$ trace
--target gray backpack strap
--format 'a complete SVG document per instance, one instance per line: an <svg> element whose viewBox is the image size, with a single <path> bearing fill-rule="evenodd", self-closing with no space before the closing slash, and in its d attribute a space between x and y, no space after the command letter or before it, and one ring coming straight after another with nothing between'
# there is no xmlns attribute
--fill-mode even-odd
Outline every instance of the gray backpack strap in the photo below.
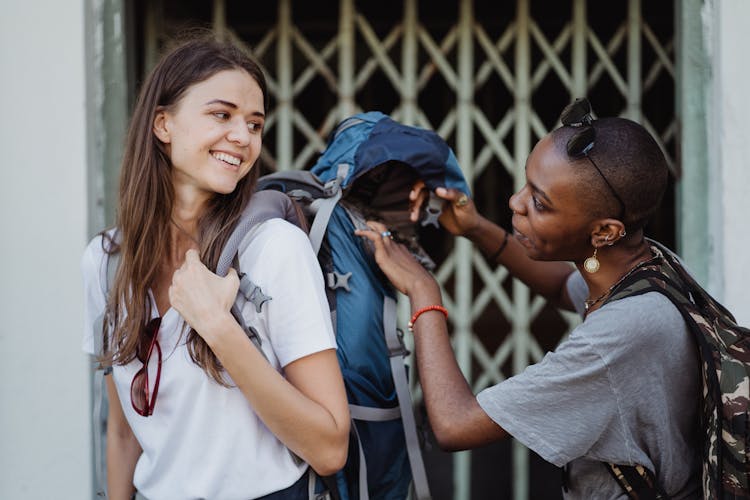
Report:
<svg viewBox="0 0 750 500"><path fill-rule="evenodd" d="M94 460L94 468L96 491L96 495L102 497L106 497L106 434L109 403L106 390L106 382L104 374L102 370L96 370L93 376L93 438Z"/></svg>
<svg viewBox="0 0 750 500"><path fill-rule="evenodd" d="M93 392L93 433L94 467L96 495L100 497L106 497L106 434L109 404L106 389L105 375L111 374L112 367L101 368L94 371L92 388ZM105 297L108 298L119 265L120 257L119 253L110 254L106 252L106 273L104 287ZM95 319L93 327L94 350L96 357L104 354L104 311Z"/></svg>
<svg viewBox="0 0 750 500"><path fill-rule="evenodd" d="M358 483L359 493L359 500L369 500L369 496L367 476L367 470L366 459L357 427L352 421L352 429L356 437L357 441L359 461Z"/></svg>
<svg viewBox="0 0 750 500"><path fill-rule="evenodd" d="M105 285L104 289L107 300L116 275L120 260L120 252L112 254L105 253L106 265L106 270ZM103 336L103 325L105 313L104 311L95 319L93 327L94 329L93 335L94 339L94 351L96 356L100 356L104 353ZM105 376L111 372L111 366L104 370Z"/></svg>
<svg viewBox="0 0 750 500"><path fill-rule="evenodd" d="M404 356L407 352L398 334L396 326L396 301L390 297L385 297L384 301L383 316L384 331L386 342L390 355L390 362L394 383L398 398L408 455L412 473L415 496L417 500L427 500L431 498L424 465L418 439L404 360Z"/></svg>
<svg viewBox="0 0 750 500"><path fill-rule="evenodd" d="M349 406L351 418L357 420L380 422L395 420L401 418L401 412L398 407L390 408L376 408L350 404Z"/></svg>
<svg viewBox="0 0 750 500"><path fill-rule="evenodd" d="M300 225L300 221L297 218L297 213L289 197L278 191L269 190L254 193L249 202L243 211L237 224L222 250L216 268L216 274L225 277L235 262L238 255L249 243L249 239L252 235L252 230L261 223L274 218L281 218ZM248 299L254 303L259 313L261 305L272 298L262 293L261 289L243 274L238 272L241 285L234 303L231 309L231 313L248 337L265 357L265 354L261 348L261 339L253 326L247 325L241 313L242 308Z"/></svg>
<svg viewBox="0 0 750 500"><path fill-rule="evenodd" d="M348 174L350 166L342 163L338 167L336 178L327 182L324 187L324 197L318 199L312 202L311 207L315 212L315 216L309 234L309 238L316 256L320 249L332 213L336 205L341 198L342 194L342 189L341 185Z"/></svg>
<svg viewBox="0 0 750 500"><path fill-rule="evenodd" d="M252 228L261 223L273 218L281 218L299 225L296 212L288 196L280 192L272 190L267 190L254 193L241 215L239 221L225 245L219 258L215 272L220 276L226 276L245 238Z"/></svg>

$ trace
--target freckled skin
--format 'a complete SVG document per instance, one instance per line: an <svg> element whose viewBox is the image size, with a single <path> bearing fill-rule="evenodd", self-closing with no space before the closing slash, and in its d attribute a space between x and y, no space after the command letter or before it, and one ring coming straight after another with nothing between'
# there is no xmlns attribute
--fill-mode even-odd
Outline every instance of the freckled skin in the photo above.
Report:
<svg viewBox="0 0 750 500"><path fill-rule="evenodd" d="M215 193L227 194L233 191L238 183L250 170L260 154L262 142L261 134L265 110L262 91L256 81L246 71L235 69L220 72L204 81L191 86L173 109L159 113L155 121L155 134L164 143L172 163L175 189L185 190L200 198L208 199ZM241 161L237 166L216 158L217 154L225 154Z"/></svg>

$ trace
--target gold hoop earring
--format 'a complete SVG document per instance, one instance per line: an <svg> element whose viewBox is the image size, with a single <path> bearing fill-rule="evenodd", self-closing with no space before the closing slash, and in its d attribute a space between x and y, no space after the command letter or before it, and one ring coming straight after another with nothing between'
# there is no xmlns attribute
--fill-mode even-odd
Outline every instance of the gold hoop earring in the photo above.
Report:
<svg viewBox="0 0 750 500"><path fill-rule="evenodd" d="M598 250L595 246L593 256L586 258L583 264L585 271L591 274L596 273L600 268L600 263L597 257L597 252Z"/></svg>

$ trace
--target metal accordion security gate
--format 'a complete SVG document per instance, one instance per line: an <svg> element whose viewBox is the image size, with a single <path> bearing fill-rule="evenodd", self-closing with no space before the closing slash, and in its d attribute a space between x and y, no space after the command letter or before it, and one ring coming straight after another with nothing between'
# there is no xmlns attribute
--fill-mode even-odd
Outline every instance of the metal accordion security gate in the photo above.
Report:
<svg viewBox="0 0 750 500"><path fill-rule="evenodd" d="M143 43L142 67L150 67L162 42L189 21L207 22L216 33L245 47L263 64L268 77L273 106L267 120L263 162L269 170L299 169L311 166L338 121L358 111L380 110L405 123L436 130L453 148L481 212L509 228L508 196L524 184L525 159L536 141L557 125L557 113L574 97L588 95L600 114L625 116L644 124L660 142L673 167L676 147L673 15L671 2L556 0L517 0L513 2L456 1L444 6L444 2L340 0L314 3L279 0L264 6L221 0L198 4L161 0L132 7L144 21L138 34ZM435 235L440 265L436 272L449 311L454 350L465 375L476 392L501 381L537 361L577 324L577 318L558 312L499 267L494 269L463 237L453 241ZM472 488L472 452L453 454L452 497L456 499L511 497L518 500L535 497L528 450L514 442L507 472L494 469L494 475L512 475L512 491L485 493ZM656 222L655 231L672 231L669 220ZM665 203L666 218L673 217L669 196ZM434 497L448 498L441 488Z"/></svg>

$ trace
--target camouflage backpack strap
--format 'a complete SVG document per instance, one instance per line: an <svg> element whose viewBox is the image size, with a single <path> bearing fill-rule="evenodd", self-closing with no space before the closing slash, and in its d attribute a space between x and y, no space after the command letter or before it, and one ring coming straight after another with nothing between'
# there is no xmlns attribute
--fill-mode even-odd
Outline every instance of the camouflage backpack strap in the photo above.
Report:
<svg viewBox="0 0 750 500"><path fill-rule="evenodd" d="M736 321L732 313L717 301L707 292L695 280L685 268L677 256L664 246L654 240L646 239L652 247L662 253L665 262L677 278L683 282L691 297L693 306L701 310L704 315L728 318L731 322L735 323Z"/></svg>
<svg viewBox="0 0 750 500"><path fill-rule="evenodd" d="M604 300L604 304L627 297L640 295L654 291L662 293L682 304L691 304L689 290L677 272L669 265L663 252L658 248L652 247L653 258L639 265L637 269L616 285L609 296Z"/></svg>
<svg viewBox="0 0 750 500"><path fill-rule="evenodd" d="M624 491L628 498L635 500L668 500L671 498L662 490L651 471L644 467L639 465L631 466L624 466L607 463L606 465L608 470Z"/></svg>
<svg viewBox="0 0 750 500"><path fill-rule="evenodd" d="M703 490L705 498L750 498L750 432L748 425L750 410L750 330L737 324L732 314L699 285L684 268L680 260L668 250L660 246L665 255L665 259L674 273L684 282L690 294L691 302L683 307L681 311L697 342L700 350L703 389L701 422L703 434Z"/></svg>
<svg viewBox="0 0 750 500"><path fill-rule="evenodd" d="M661 293L671 300L680 313L696 343L700 357L702 392L700 416L701 420L703 465L702 485L705 498L750 498L750 462L748 458L750 435L747 424L750 411L750 330L737 325L731 313L702 288L686 270L677 256L657 242L649 241L653 251L661 257L656 265L645 266L618 286L606 302L653 291Z"/></svg>

